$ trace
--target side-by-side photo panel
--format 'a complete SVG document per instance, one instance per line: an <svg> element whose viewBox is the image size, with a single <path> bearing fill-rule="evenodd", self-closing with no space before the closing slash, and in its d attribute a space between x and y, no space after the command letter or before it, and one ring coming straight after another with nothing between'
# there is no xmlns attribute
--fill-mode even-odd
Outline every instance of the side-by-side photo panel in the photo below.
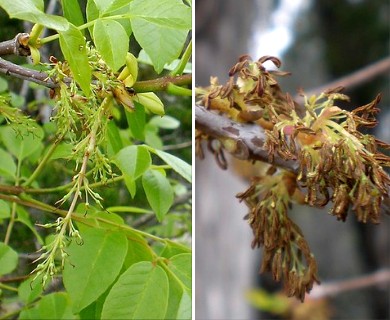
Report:
<svg viewBox="0 0 390 320"><path fill-rule="evenodd" d="M193 102L192 75L193 49L192 24L193 4L191 0L65 0L20 0L0 1L0 319L193 319L192 292L192 255L193 239L192 188Z"/></svg>
<svg viewBox="0 0 390 320"><path fill-rule="evenodd" d="M389 7L382 1L275 1L197 0L195 12L195 151L196 155L195 218L196 229L195 246L195 314L198 319L385 319L389 317L390 280L390 218L389 133L387 124L390 118Z"/></svg>

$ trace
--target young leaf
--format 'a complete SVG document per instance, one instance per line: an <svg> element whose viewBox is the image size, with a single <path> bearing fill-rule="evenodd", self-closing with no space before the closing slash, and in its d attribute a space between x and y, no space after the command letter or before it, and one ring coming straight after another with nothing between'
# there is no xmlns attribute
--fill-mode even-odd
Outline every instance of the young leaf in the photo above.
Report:
<svg viewBox="0 0 390 320"><path fill-rule="evenodd" d="M189 30L191 29L191 8L185 5L179 0L133 0L130 4L131 20L132 30L136 39L141 46L150 57L154 65L156 72L159 73L163 70L165 64L171 62L179 56L181 52Z"/></svg>
<svg viewBox="0 0 390 320"><path fill-rule="evenodd" d="M169 281L169 294L167 311L163 319L191 319L191 292L184 289L184 288L171 273L167 273Z"/></svg>
<svg viewBox="0 0 390 320"><path fill-rule="evenodd" d="M87 22L90 22L99 18L99 11L94 1L88 1L86 7L86 14ZM88 28L91 38L93 39L93 33L94 25L92 25Z"/></svg>
<svg viewBox="0 0 390 320"><path fill-rule="evenodd" d="M170 116L166 115L162 117L154 116L149 122L149 124L154 125L159 128L164 129L172 130L177 129L180 125L180 121Z"/></svg>
<svg viewBox="0 0 390 320"><path fill-rule="evenodd" d="M63 31L67 30L69 26L69 22L63 17L52 15L47 14L43 12L44 7L43 5L43 1L39 0L38 1L30 0L0 0L0 5L8 14L10 18L14 18L22 20L26 20L35 23L40 24L47 27L47 28L54 29L58 31Z"/></svg>
<svg viewBox="0 0 390 320"><path fill-rule="evenodd" d="M161 138L159 135L159 130L156 126L150 125L148 122L145 127L145 141L147 145L156 149L160 149L163 147L163 143Z"/></svg>
<svg viewBox="0 0 390 320"><path fill-rule="evenodd" d="M1 158L0 165L0 174L7 177L13 178L15 177L16 169L16 165L11 155L2 149L0 147L0 160Z"/></svg>
<svg viewBox="0 0 390 320"><path fill-rule="evenodd" d="M158 96L153 92L143 92L145 93L140 93L135 96L134 100L138 102L144 106L146 110L155 114L162 116L165 114L164 106L162 102Z"/></svg>
<svg viewBox="0 0 390 320"><path fill-rule="evenodd" d="M129 239L128 250L124 263L124 268L128 268L132 265L141 261L152 261L153 257L152 252L146 240L140 237L135 238L132 234L133 239Z"/></svg>
<svg viewBox="0 0 390 320"><path fill-rule="evenodd" d="M182 295L180 301L177 313L177 318L175 319L191 319L192 313L192 303L191 292L186 290L184 290Z"/></svg>
<svg viewBox="0 0 390 320"><path fill-rule="evenodd" d="M168 279L166 274L162 268L150 262L143 261L132 265L126 272L122 274L108 295L103 308L102 315L102 319L163 319L165 315L168 303Z"/></svg>
<svg viewBox="0 0 390 320"><path fill-rule="evenodd" d="M36 278L32 283L32 278L34 278L34 276L31 277L22 282L18 288L18 295L21 301L25 303L26 304L33 301L40 296L43 290L42 283L42 275L41 275Z"/></svg>
<svg viewBox="0 0 390 320"><path fill-rule="evenodd" d="M130 1L128 0L95 0L96 4L99 9L101 15L117 10L129 4Z"/></svg>
<svg viewBox="0 0 390 320"><path fill-rule="evenodd" d="M102 57L108 65L113 71L117 71L119 68L125 64L126 57L129 47L129 38L125 30L122 25L118 22L114 20L104 20L98 19L95 24L93 32L94 35L93 38L97 49L102 56Z"/></svg>
<svg viewBox="0 0 390 320"><path fill-rule="evenodd" d="M44 241L41 236L38 232L35 226L31 221L31 216L24 207L18 205L16 210L17 212L17 217L16 221L17 221L23 224L29 228L36 238L39 244L43 245L44 243Z"/></svg>
<svg viewBox="0 0 390 320"><path fill-rule="evenodd" d="M19 127L15 130L9 126L1 128L0 135L5 146L10 153L20 160L22 160L29 156L39 149L42 145L41 142L43 138L44 134L43 129L40 127L29 128Z"/></svg>
<svg viewBox="0 0 390 320"><path fill-rule="evenodd" d="M7 90L8 88L8 82L4 79L0 77L0 93L1 93Z"/></svg>
<svg viewBox="0 0 390 320"><path fill-rule="evenodd" d="M174 198L173 190L168 180L160 171L154 170L148 170L143 174L142 179L143 188L144 188L148 202L155 213L158 220L161 221L171 206L173 202Z"/></svg>
<svg viewBox="0 0 390 320"><path fill-rule="evenodd" d="M174 242L170 240L167 240L163 249L160 254L160 256L167 258L170 258L176 255L186 253L191 253L191 248L189 248L181 244Z"/></svg>
<svg viewBox="0 0 390 320"><path fill-rule="evenodd" d="M63 8L63 14L66 19L74 25L77 26L83 25L84 21L82 13L79 2L78 0L61 0L62 10Z"/></svg>
<svg viewBox="0 0 390 320"><path fill-rule="evenodd" d="M65 159L70 157L72 153L73 147L74 146L70 143L59 143L52 154L51 155L49 159L50 161L58 159Z"/></svg>
<svg viewBox="0 0 390 320"><path fill-rule="evenodd" d="M154 64L146 52L142 49L139 54L137 59L139 63L140 63L152 65ZM165 65L164 68L165 70L169 70L170 71L175 70L180 61L180 59L175 59L170 63ZM184 73L191 73L192 71L192 64L191 62L187 62L186 66L183 72Z"/></svg>
<svg viewBox="0 0 390 320"><path fill-rule="evenodd" d="M0 220L2 219L9 218L11 213L11 210L9 205L6 201L2 200L0 200Z"/></svg>
<svg viewBox="0 0 390 320"><path fill-rule="evenodd" d="M65 58L68 62L71 70L76 82L79 84L84 93L88 96L90 92L91 75L92 75L91 69L88 60L86 44L83 34L74 25L70 24L69 30L59 33L59 39L62 52Z"/></svg>
<svg viewBox="0 0 390 320"><path fill-rule="evenodd" d="M110 147L111 147L113 154L117 154L123 147L122 139L118 128L114 121L110 121L107 126L107 139Z"/></svg>
<svg viewBox="0 0 390 320"><path fill-rule="evenodd" d="M63 292L58 292L49 294L43 297L33 308L24 310L19 314L19 319L29 319L33 320L38 319L78 319L78 317L72 313L71 303L69 298L67 294Z"/></svg>
<svg viewBox="0 0 390 320"><path fill-rule="evenodd" d="M129 127L129 129L131 132L134 138L143 141L145 141L145 111L144 106L139 103L135 101L134 102L135 111L133 112L126 112L126 116Z"/></svg>
<svg viewBox="0 0 390 320"><path fill-rule="evenodd" d="M98 298L113 282L118 275L120 271L127 252L127 241L126 236L122 233L97 229L84 230L81 235L84 241L84 245L79 245L73 242L67 249L69 256L69 260L65 265L63 273L63 278L64 284L73 302L73 312L77 313Z"/></svg>
<svg viewBox="0 0 390 320"><path fill-rule="evenodd" d="M86 319L84 320L95 319L102 319L101 314L104 302L109 292L110 288L105 292L96 300L88 306L85 308L79 313L80 319Z"/></svg>
<svg viewBox="0 0 390 320"><path fill-rule="evenodd" d="M150 167L151 163L151 159L149 151L145 147L132 145L124 148L115 156L114 161L119 168L125 176L129 177L131 180L135 180L139 177Z"/></svg>
<svg viewBox="0 0 390 320"><path fill-rule="evenodd" d="M169 165L171 166L173 170L177 172L179 174L189 182L191 183L192 181L192 167L184 161L179 158L168 153L157 149L155 149L154 152L156 154Z"/></svg>
<svg viewBox="0 0 390 320"><path fill-rule="evenodd" d="M180 279L184 286L190 290L191 290L192 284L192 272L191 274L192 266L192 261L191 254L189 253L182 253L184 254L179 254L174 256L169 259L169 267L172 271L177 277L179 279Z"/></svg>
<svg viewBox="0 0 390 320"><path fill-rule="evenodd" d="M94 0L95 4L99 11L99 15L102 16L105 12L112 4L113 0Z"/></svg>
<svg viewBox="0 0 390 320"><path fill-rule="evenodd" d="M18 263L18 254L10 247L4 243L0 241L0 276L12 272L16 267Z"/></svg>

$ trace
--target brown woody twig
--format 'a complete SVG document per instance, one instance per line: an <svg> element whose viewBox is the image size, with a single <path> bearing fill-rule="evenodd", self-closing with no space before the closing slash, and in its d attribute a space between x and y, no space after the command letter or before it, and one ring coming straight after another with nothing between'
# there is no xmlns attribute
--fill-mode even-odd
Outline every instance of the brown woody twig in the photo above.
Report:
<svg viewBox="0 0 390 320"><path fill-rule="evenodd" d="M356 278L342 281L338 281L326 283L322 283L321 286L315 286L312 290L309 295L310 299L320 299L325 297L334 296L344 292L358 289L376 285L383 285L390 282L390 269L383 269L385 270L380 270L368 275L361 276Z"/></svg>
<svg viewBox="0 0 390 320"><path fill-rule="evenodd" d="M25 33L19 33L14 39L0 42L0 74L3 74L39 84L49 88L55 88L60 85L48 77L48 74L44 72L26 68L10 62L1 58L1 56L7 55L30 56L30 51L27 45L29 37L29 34ZM166 76L151 80L139 81L134 84L133 89L138 93L153 91L166 91L168 86L170 83L178 86L191 85L192 81L192 74L185 74L178 76ZM67 79L63 80L67 83ZM68 81L70 84L70 79Z"/></svg>

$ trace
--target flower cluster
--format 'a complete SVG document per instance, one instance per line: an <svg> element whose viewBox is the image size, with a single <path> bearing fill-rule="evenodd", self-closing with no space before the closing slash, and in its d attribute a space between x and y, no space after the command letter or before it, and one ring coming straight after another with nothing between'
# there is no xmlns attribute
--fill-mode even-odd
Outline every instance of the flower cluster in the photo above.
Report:
<svg viewBox="0 0 390 320"><path fill-rule="evenodd" d="M276 173L274 173L276 169L272 166L265 176L254 178L249 189L244 192L237 195L240 200L245 202L250 209L248 220L252 228L254 235L254 239L252 242L252 248L261 246L265 248L261 268L261 272L271 271L275 280L278 281L283 280L286 293L290 296L295 296L303 302L306 292L310 291L315 281L319 283L317 272L317 264L302 233L297 225L288 217L287 212L297 190L297 183L295 175L285 170L280 170Z"/></svg>
<svg viewBox="0 0 390 320"><path fill-rule="evenodd" d="M379 223L380 217L380 209L383 199L389 197L389 190L390 178L383 168L385 166L390 166L390 157L378 151L379 147L389 148L390 146L368 134L363 134L357 130L361 126L374 126L376 122L374 115L379 111L376 107L381 98L379 94L374 101L351 112L340 109L335 103L339 99L345 100L349 98L335 90L320 94L318 97L314 96L309 99L305 98L306 115L300 119L292 109L290 118L280 118L268 135L266 146L271 153L275 151L285 159L298 159L300 164L300 170L298 178L301 186L307 188L306 201L309 205L321 207L332 201L333 205L331 213L344 222L350 208L354 211L359 221Z"/></svg>
<svg viewBox="0 0 390 320"><path fill-rule="evenodd" d="M256 61L252 61L249 56L242 56L229 72L230 80L224 85L219 85L217 78L211 78L210 87L196 89L200 104L239 123L255 123L263 128L266 136L263 147L268 153L268 162L273 163L275 158L299 162L299 168L294 173L284 169L270 170L267 175L262 175L253 178L250 188L237 196L249 206L249 223L253 229L254 237L252 247L264 247L264 255L261 271L272 271L275 280L283 279L286 292L303 300L305 295L318 280L316 262L298 226L288 217L287 212L292 203L302 203L321 208L332 201L331 213L344 222L349 211L353 211L360 222L380 223L380 208L384 207L383 202L389 200L390 186L390 177L383 168L390 165L390 158L379 150L389 149L390 145L360 131L361 127L373 128L377 123L376 114L380 111L377 107L380 100L380 94L370 103L349 112L337 106L337 101L350 99L339 88L333 89L316 96L305 97L302 106L281 90L275 77L287 75L287 72L268 70L263 66L264 62L270 61L278 68L281 64L279 59L269 56L263 57ZM201 141L206 139L209 148L218 160L224 158L222 149L213 147L215 145L224 147L224 141L198 129L196 137L196 153L203 157ZM217 139L221 140L219 144L213 143Z"/></svg>

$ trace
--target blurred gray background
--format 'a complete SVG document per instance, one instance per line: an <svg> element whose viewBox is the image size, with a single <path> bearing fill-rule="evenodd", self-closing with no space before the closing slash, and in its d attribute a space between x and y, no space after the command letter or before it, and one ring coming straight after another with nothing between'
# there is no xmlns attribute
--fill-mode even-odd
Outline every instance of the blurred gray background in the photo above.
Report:
<svg viewBox="0 0 390 320"><path fill-rule="evenodd" d="M319 0L276 1L266 0L195 0L196 32L195 36L196 86L207 86L211 75L218 76L222 84L228 79L227 72L240 55L249 53L254 60L263 55L275 55L282 59L282 70L291 71L293 75L282 80L282 89L294 95L298 88L311 89L354 71L389 55L389 0L341 0L337 1ZM272 315L261 312L251 306L245 296L245 292L251 288L262 287L271 290L279 290L268 275L258 275L262 251L249 249L252 237L251 229L243 218L246 213L246 207L234 198L237 193L248 188L245 180L229 171L223 171L216 165L212 156L206 153L206 160L196 162L196 202L195 206L196 238L196 307L196 319L279 319ZM290 216L301 228L319 264L319 274L322 282L342 280L390 267L390 216L384 216L381 225L364 225L356 223L354 215L350 215L345 223L337 221L324 210L316 210L304 207L295 207ZM388 283L382 285L344 293L330 299L332 319L389 319L390 288ZM387 73L351 90L344 91L351 96L350 107L363 105L372 100L378 92L384 93L381 104L380 125L376 133L382 140L390 142L390 77Z"/></svg>

